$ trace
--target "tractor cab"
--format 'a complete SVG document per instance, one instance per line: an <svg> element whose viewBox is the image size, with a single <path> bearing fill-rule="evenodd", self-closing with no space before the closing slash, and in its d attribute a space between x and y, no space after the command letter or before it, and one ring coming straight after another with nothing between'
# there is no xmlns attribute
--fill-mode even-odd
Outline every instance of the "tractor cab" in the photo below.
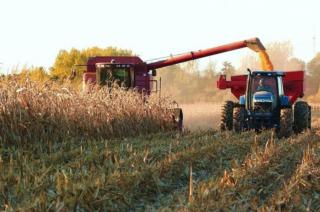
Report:
<svg viewBox="0 0 320 212"><path fill-rule="evenodd" d="M248 128L253 128L257 129L266 128L271 128L279 125L280 110L288 106L289 102L287 96L285 96L283 88L283 80L284 72L276 72L256 71L252 72L250 71L247 79L246 94L240 97L240 104L245 110L243 111L244 115L249 121L247 122Z"/></svg>
<svg viewBox="0 0 320 212"><path fill-rule="evenodd" d="M246 94L246 109L256 113L256 115L270 115L279 111L279 110L283 101L282 99L284 95L283 84L282 77L284 76L283 72L274 72L256 71L249 74L248 80L248 84Z"/></svg>

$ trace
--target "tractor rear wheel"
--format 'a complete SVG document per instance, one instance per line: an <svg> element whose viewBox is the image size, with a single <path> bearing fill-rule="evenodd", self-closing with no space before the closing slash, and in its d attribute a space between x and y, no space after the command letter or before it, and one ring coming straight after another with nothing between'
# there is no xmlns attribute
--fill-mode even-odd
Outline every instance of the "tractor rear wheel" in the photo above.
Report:
<svg viewBox="0 0 320 212"><path fill-rule="evenodd" d="M222 111L220 125L220 129L223 131L228 130L232 130L233 128L233 113L234 103L231 101L226 101L224 105L222 107Z"/></svg>
<svg viewBox="0 0 320 212"><path fill-rule="evenodd" d="M295 103L293 108L294 112L294 129L295 133L300 133L310 127L311 127L311 111L309 106L307 102L301 101L299 101Z"/></svg>
<svg viewBox="0 0 320 212"><path fill-rule="evenodd" d="M236 107L233 116L233 127L235 131L236 132L240 132L244 131L245 127L245 108L243 107Z"/></svg>
<svg viewBox="0 0 320 212"><path fill-rule="evenodd" d="M311 106L310 105L308 106L309 110L308 123L308 129L311 129L311 125L312 115Z"/></svg>
<svg viewBox="0 0 320 212"><path fill-rule="evenodd" d="M277 136L280 138L284 137L288 137L292 135L293 131L293 118L292 109L290 108L283 108L285 109L281 109L280 114L280 125L277 131Z"/></svg>

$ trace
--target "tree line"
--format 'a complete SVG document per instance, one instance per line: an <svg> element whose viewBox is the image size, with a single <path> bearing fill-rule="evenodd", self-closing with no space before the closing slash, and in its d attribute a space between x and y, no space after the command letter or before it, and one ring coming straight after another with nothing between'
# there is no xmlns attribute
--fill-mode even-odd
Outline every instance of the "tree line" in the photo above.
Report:
<svg viewBox="0 0 320 212"><path fill-rule="evenodd" d="M197 60L173 67L168 67L160 70L160 75L162 78L164 90L173 96L181 102L216 101L222 101L234 98L229 90L221 91L216 88L216 82L221 74L226 74L228 79L231 75L238 74L246 74L247 67L253 70L260 70L260 63L258 55L252 52L240 59L240 66L236 68L231 62L225 61L219 69L217 64L212 61L211 60L204 70L200 71ZM307 62L304 61L298 58L293 56L293 47L290 41L284 42L275 42L267 44L266 48L272 62L275 70L295 71L296 70L305 70L305 96L312 102L320 102L320 89L319 85L320 75L320 53L317 53L313 59Z"/></svg>
<svg viewBox="0 0 320 212"><path fill-rule="evenodd" d="M89 48L80 50L73 48L69 51L65 50L60 50L55 59L53 66L47 70L42 67L33 66L29 67L24 66L21 70L14 70L12 75L14 75L22 79L22 80L28 78L31 80L40 81L45 81L49 80L59 82L57 83L62 83L66 81L75 85L75 86L81 84L83 72L85 71L86 66L76 66L79 65L85 65L89 57L98 56L129 56L134 54L131 50L114 47L98 48L100 47L93 47ZM73 68L77 68L77 72L75 76L71 81L67 79L71 76Z"/></svg>
<svg viewBox="0 0 320 212"><path fill-rule="evenodd" d="M221 101L228 98L232 98L230 91L221 91L216 89L216 82L220 74L225 74L229 77L234 74L245 74L248 67L253 70L259 70L260 66L258 56L254 53L250 53L240 59L240 66L236 68L230 61L224 61L220 67L212 60L209 61L205 68L200 69L198 60L192 61L160 69L158 78L162 78L162 89L164 93L171 95L179 102L217 101ZM67 81L75 65L85 65L89 57L96 56L129 56L134 54L131 50L112 47L101 48L95 47L79 50L74 48L68 51L62 50L58 53L52 66L47 70L42 67L24 67L14 74L18 76L22 79L28 78L37 81L43 81L50 80L60 82ZM288 41L286 42L274 42L266 45L267 51L274 66L274 70L306 70L305 83L305 93L309 100L316 102L320 102L320 92L319 88L320 72L320 52L316 54L312 60L306 62L293 56L293 45ZM77 68L77 74L70 83L77 85L81 84L82 80L82 75L85 70L85 67L81 68Z"/></svg>

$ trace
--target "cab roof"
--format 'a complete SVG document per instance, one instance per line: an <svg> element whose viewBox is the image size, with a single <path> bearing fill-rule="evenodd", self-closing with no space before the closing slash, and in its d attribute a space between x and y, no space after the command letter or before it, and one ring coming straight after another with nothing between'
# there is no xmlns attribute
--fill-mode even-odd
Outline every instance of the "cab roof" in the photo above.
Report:
<svg viewBox="0 0 320 212"><path fill-rule="evenodd" d="M255 71L252 71L252 75L255 76L285 76L285 73L281 71L264 71L259 70Z"/></svg>

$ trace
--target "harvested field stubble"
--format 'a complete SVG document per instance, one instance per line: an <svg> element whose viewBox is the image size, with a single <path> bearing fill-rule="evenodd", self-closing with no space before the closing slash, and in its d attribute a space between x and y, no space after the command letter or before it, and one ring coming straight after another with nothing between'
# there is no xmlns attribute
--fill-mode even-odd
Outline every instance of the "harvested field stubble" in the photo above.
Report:
<svg viewBox="0 0 320 212"><path fill-rule="evenodd" d="M318 210L320 201L319 197L320 191L318 186L311 187L311 185L318 185L320 182L319 167L315 164L319 163L314 159L319 157L319 136L312 132L308 132L295 138L291 138L277 142L269 140L264 147L257 147L254 145L251 151L241 165L233 167L231 172L227 172L219 178L199 183L196 200L192 205L192 209L237 210L243 211L254 210L269 211L268 209L278 210L281 209L289 209ZM302 167L309 170L309 174L301 172ZM297 180L299 173L302 179L299 184ZM299 201L293 202L293 199L297 199L296 194ZM310 154L316 150L317 154ZM297 194L293 190L302 192ZM305 164L310 164L307 168ZM291 192L287 192L289 187ZM305 195L304 191L308 192ZM313 177L306 177L311 175Z"/></svg>
<svg viewBox="0 0 320 212"><path fill-rule="evenodd" d="M249 132L238 135L230 133L204 132L187 134L180 136L170 133L163 133L137 137L103 141L86 141L70 140L54 143L49 153L40 143L22 148L15 144L9 148L1 148L0 203L0 208L25 209L35 209L40 210L60 208L68 209L107 210L152 209L168 210L189 208L193 210L218 209L224 208L259 209L273 207L273 203L283 199L287 205L292 200L294 192L289 192L288 196L282 196L282 190L289 186L291 191L298 189L305 189L301 195L311 196L312 202L311 207L316 209L317 188L303 187L290 183L300 166L301 161L312 161L309 156L303 156L303 152L310 148L314 149L314 154L319 156L319 135L313 132L307 133L295 139L276 140L272 141L270 132L264 132L259 135ZM299 185L317 185L319 178L316 166L312 164L312 177L305 176ZM189 164L192 160L193 178L193 201L189 204Z"/></svg>
<svg viewBox="0 0 320 212"><path fill-rule="evenodd" d="M166 108L170 107L169 100L163 98L160 103L156 97L150 97L146 103L140 94L119 88L98 88L89 93L82 93L67 85L60 86L50 82L42 84L28 81L21 83L15 80L1 80L0 85L0 142L10 143L13 142L48 142L61 141L67 138L73 138L84 139L88 138L93 139L120 137L144 134L161 130L172 128L170 113Z"/></svg>

